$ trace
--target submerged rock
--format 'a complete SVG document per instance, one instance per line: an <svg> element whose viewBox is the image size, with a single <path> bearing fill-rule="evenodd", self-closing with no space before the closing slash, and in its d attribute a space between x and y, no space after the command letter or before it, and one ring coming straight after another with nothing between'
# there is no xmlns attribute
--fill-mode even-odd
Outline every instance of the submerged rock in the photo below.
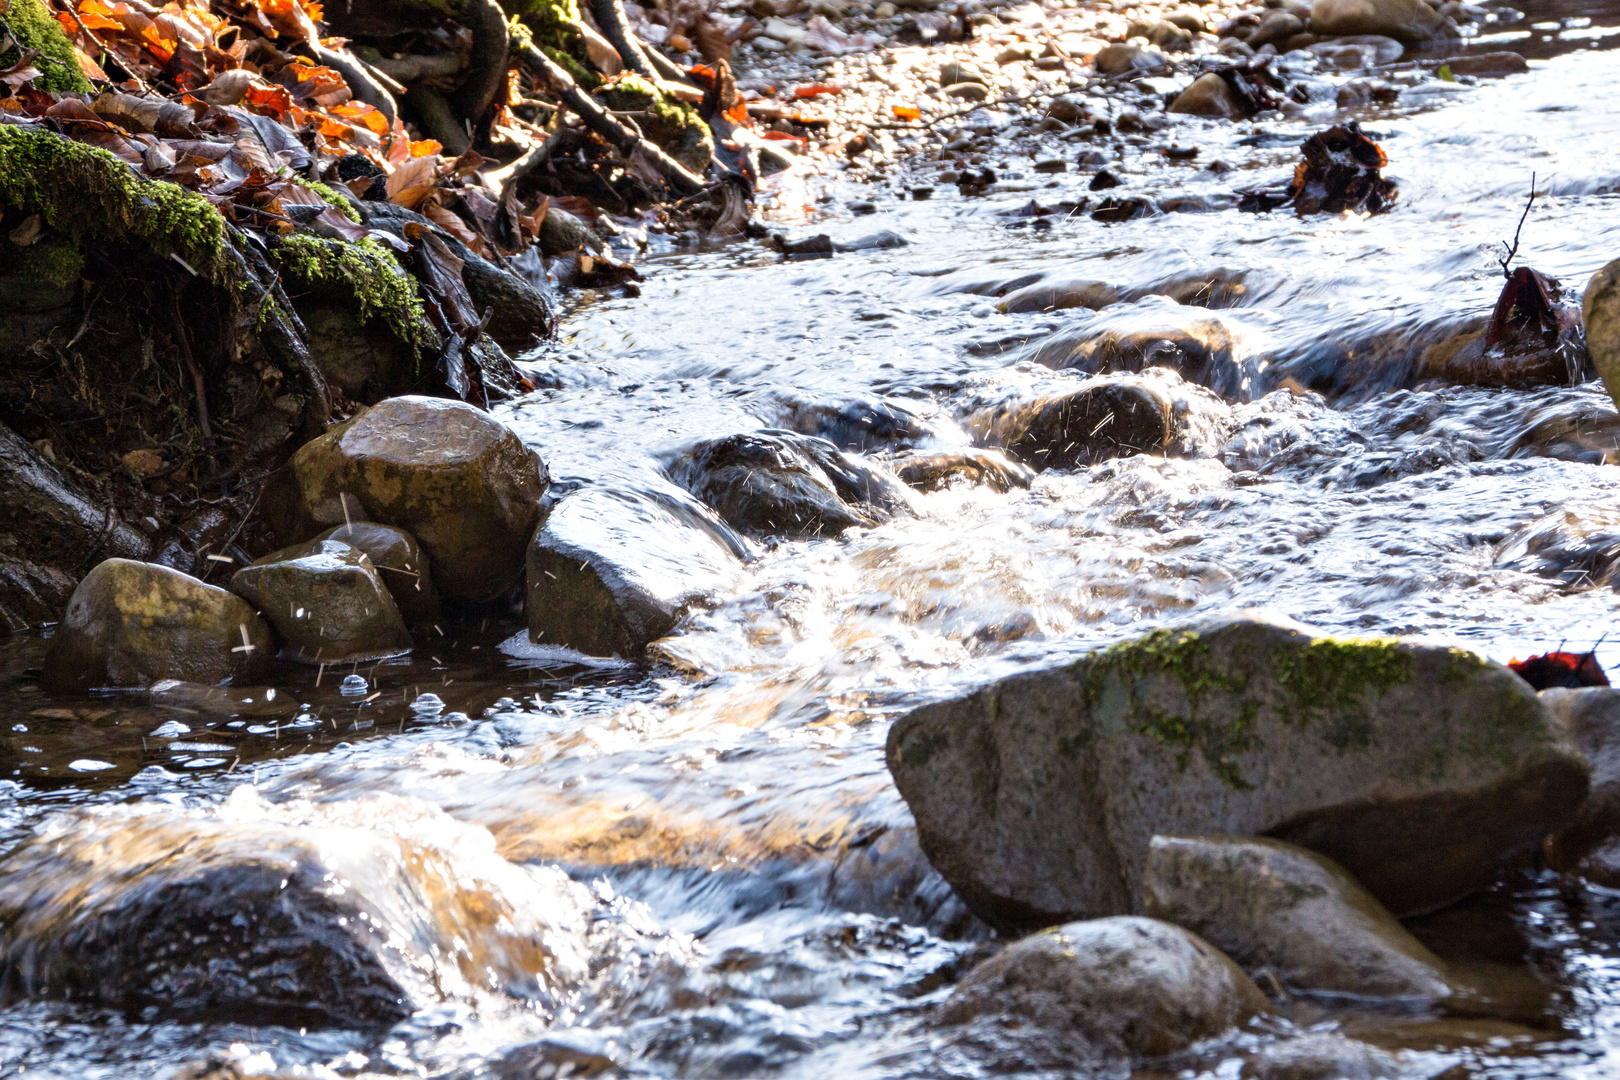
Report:
<svg viewBox="0 0 1620 1080"><path fill-rule="evenodd" d="M1567 827L1547 838L1546 857L1553 870L1577 871L1584 857L1620 834L1620 689L1597 687L1577 689L1556 688L1542 691L1539 697L1568 732L1591 766L1592 780L1590 791Z"/></svg>
<svg viewBox="0 0 1620 1080"><path fill-rule="evenodd" d="M437 589L452 599L477 602L495 599L516 583L521 575L525 547L541 514L540 502L550 482L543 462L513 432L472 405L444 399L412 396L389 399L334 427L297 451L288 466L289 489L266 510L282 539L296 539L337 524L366 519L408 530L428 553Z"/></svg>
<svg viewBox="0 0 1620 1080"><path fill-rule="evenodd" d="M0 955L11 987L29 996L123 1006L150 1004L185 1015L225 1012L243 1023L390 1025L433 1003L491 992L511 994L549 1007L590 973L588 931L595 899L559 870L517 867L499 856L487 830L459 823L419 800L378 794L320 804L267 805L251 787L240 787L216 810L199 812L153 801L55 814L0 865Z"/></svg>
<svg viewBox="0 0 1620 1080"><path fill-rule="evenodd" d="M286 648L299 660L312 663L382 658L410 651L413 642L394 601L371 560L360 549L336 540L318 540L276 551L235 572L230 589L257 606L274 627Z"/></svg>
<svg viewBox="0 0 1620 1080"><path fill-rule="evenodd" d="M997 310L1007 313L1042 312L1080 307L1098 310L1119 302L1122 296L1117 288L1107 283L1090 279L1055 278L1042 280L1009 293L997 306Z"/></svg>
<svg viewBox="0 0 1620 1080"><path fill-rule="evenodd" d="M1310 30L1316 34L1333 37L1374 35L1390 38L1407 45L1418 45L1447 34L1447 22L1436 10L1420 0L1315 0L1311 7Z"/></svg>
<svg viewBox="0 0 1620 1080"><path fill-rule="evenodd" d="M320 534L316 540L332 540L348 544L364 552L376 568L406 623L431 619L439 614L439 605L428 560L414 537L402 529L369 522L357 522L335 527Z"/></svg>
<svg viewBox="0 0 1620 1080"><path fill-rule="evenodd" d="M1248 114L1219 73L1209 72L1199 77L1175 98L1169 107L1169 112L1225 119L1240 119Z"/></svg>
<svg viewBox="0 0 1620 1080"><path fill-rule="evenodd" d="M54 690L73 690L109 686L143 686L166 679L213 684L228 678L240 682L263 679L273 662L275 650L268 626L246 601L228 591L164 566L111 558L96 566L77 586L51 640L44 663L44 682Z"/></svg>
<svg viewBox="0 0 1620 1080"><path fill-rule="evenodd" d="M1038 343L1030 354L1031 360L1053 368L1072 369L1094 374L1137 373L1156 367L1169 369L1229 400L1243 400L1251 389L1252 374L1247 368L1239 329L1228 317L1213 313L1208 308L1181 304L1166 296L1149 296L1130 306L1117 306L1070 330L1062 331Z"/></svg>
<svg viewBox="0 0 1620 1080"><path fill-rule="evenodd" d="M905 486L886 469L840 451L831 442L786 431L770 430L730 436L700 444L669 469L671 477L737 529L747 534L804 539L836 536L851 527L876 525L910 509Z"/></svg>
<svg viewBox="0 0 1620 1080"><path fill-rule="evenodd" d="M1242 1075L1246 1080L1385 1080L1403 1075L1400 1060L1394 1055L1363 1042L1332 1033L1314 1033L1272 1043L1263 1048L1245 1063Z"/></svg>
<svg viewBox="0 0 1620 1080"><path fill-rule="evenodd" d="M639 658L650 642L669 633L687 607L737 583L747 545L707 511L676 493L650 493L589 488L559 500L533 538L527 557L527 611L529 638L533 643L570 648L589 655Z"/></svg>
<svg viewBox="0 0 1620 1080"><path fill-rule="evenodd" d="M1059 667L1013 676L965 696L921 707L895 721L887 738L887 763L917 822L919 840L933 863L979 916L1000 927L1025 928L1141 910L1141 883L1151 838L1157 834L1264 834L1309 848L1337 861L1398 917L1434 909L1484 885L1499 868L1533 855L1544 836L1568 822L1587 792L1589 767L1528 685L1506 668L1465 650L1385 638L1337 639L1277 616L1256 612L1153 633Z"/></svg>
<svg viewBox="0 0 1620 1080"><path fill-rule="evenodd" d="M1296 846L1267 838L1155 836L1151 841L1142 888L1145 913L1190 929L1228 954L1248 971L1267 969L1290 991L1432 999L1446 998L1453 992L1441 961L1415 938L1352 877L1330 859Z"/></svg>
<svg viewBox="0 0 1620 1080"><path fill-rule="evenodd" d="M1110 375L1083 380L1072 389L1005 401L970 415L967 425L978 441L1004 448L1010 456L1038 471L1081 466L1130 455L1192 455L1214 442L1213 427L1230 410L1202 388L1188 386L1172 372L1153 372L1147 375Z"/></svg>
<svg viewBox="0 0 1620 1080"><path fill-rule="evenodd" d="M1076 1040L1109 1056L1164 1056L1223 1033L1265 1011L1267 1002L1256 986L1229 958L1187 930L1152 919L1126 916L1071 923L1023 938L969 972L940 1010L940 1020L954 1025L987 1020L1032 1028L1039 1038Z"/></svg>
<svg viewBox="0 0 1620 1080"><path fill-rule="evenodd" d="M894 459L890 463L895 474L909 486L922 491L936 491L950 486L957 481L987 486L999 492L1029 488L1034 476L1034 471L996 451L983 448L929 453L920 452Z"/></svg>

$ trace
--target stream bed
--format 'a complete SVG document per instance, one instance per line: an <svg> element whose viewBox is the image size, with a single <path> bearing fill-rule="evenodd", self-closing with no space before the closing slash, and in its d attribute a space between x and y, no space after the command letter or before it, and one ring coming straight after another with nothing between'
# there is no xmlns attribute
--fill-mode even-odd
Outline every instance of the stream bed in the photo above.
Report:
<svg viewBox="0 0 1620 1080"><path fill-rule="evenodd" d="M1576 289L1620 252L1620 116L1608 103L1620 81L1620 11L1544 4L1475 49L1518 48L1535 59L1528 74L1470 84L1429 81L1358 115L1322 103L1293 118L1234 124L1186 118L1110 163L1133 194L1220 197L1288 174L1307 134L1355 115L1384 148L1401 195L1377 217L1182 211L1111 224L1044 209L1085 196L1090 170L1050 175L1009 159L988 194L909 196L917 177L874 188L824 177L781 199L779 227L851 240L892 229L907 245L791 262L752 242L648 257L640 297L579 300L564 321L564 340L525 361L540 390L496 410L546 461L555 484L660 491L679 452L701 439L762 428L790 428L869 453L967 444L974 409L1080 378L1054 364L1097 337L1213 319L1229 356L1223 407L1185 457L1133 457L1040 474L1028 491L965 487L916 496L913 514L836 539L755 544L744 584L683 621L643 668L529 644L517 620L444 624L442 647L356 669L280 666L273 686L165 687L68 699L38 689L43 639L8 639L0 653L0 841L10 845L58 810L160 803L207 816L244 784L269 804L298 801L311 828L354 827L346 805L411 806L486 830L507 862L561 867L625 927L619 948L640 951L567 1000L538 1004L480 992L380 1031L294 1026L275 1016L197 1016L25 1001L0 1011L0 1076L157 1078L211 1054L290 1075L796 1077L976 1076L1020 1072L1018 1061L946 1055L926 1017L992 938L923 859L882 757L888 721L914 704L1199 615L1263 606L1335 632L1442 636L1506 661L1563 646L1620 665L1613 573L1620 551L1620 418L1600 382L1511 389L1421 379L1421 349L1483 322L1502 284L1498 258L1537 179L1518 259ZM1402 1054L1402 1076L1599 1078L1620 1072L1620 896L1527 872L1412 929L1445 959L1492 973L1512 1007L1484 1017L1295 1000L1273 1020L1156 1075L1236 1076L1257 1044L1334 1029ZM1126 298L1112 307L1001 312L1003 297L1041 283L1103 282ZM1171 141L1201 150L1190 162L1155 152Z"/></svg>

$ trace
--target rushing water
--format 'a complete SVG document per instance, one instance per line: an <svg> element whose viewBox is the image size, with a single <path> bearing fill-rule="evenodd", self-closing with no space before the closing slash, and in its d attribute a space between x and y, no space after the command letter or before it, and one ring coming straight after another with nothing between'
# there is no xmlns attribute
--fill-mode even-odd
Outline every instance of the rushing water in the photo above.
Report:
<svg viewBox="0 0 1620 1080"><path fill-rule="evenodd" d="M1402 194L1393 212L1373 218L1181 212L1107 226L1080 215L1027 213L1085 195L1086 172L1050 177L1011 157L990 194L961 198L945 183L928 202L830 181L784 198L778 219L850 239L892 228L910 245L790 263L751 243L652 258L640 298L582 301L566 322L568 339L530 364L541 390L501 410L563 484L663 488L668 464L696 439L762 427L792 427L878 454L907 445L961 445L972 409L1073 378L1038 363L1101 331L1214 318L1232 341L1232 378L1189 458L1132 458L1040 477L1029 491L959 489L917 497L914 515L834 540L756 545L744 585L658 643L650 670L527 646L515 623L448 624L411 659L351 670L282 668L273 687L164 688L70 700L43 694L32 679L44 642L9 641L3 654L4 828L15 839L64 805L165 801L206 815L238 785L314 807L390 794L490 831L507 861L558 865L614 902L663 959L655 969L554 1012L485 995L379 1034L28 1002L0 1011L0 1076L155 1077L213 1050L259 1068L536 1077L613 1068L654 1076L965 1076L1013 1063L944 1056L926 1014L989 937L921 858L881 757L888 719L914 702L1197 614L1263 605L1332 630L1445 635L1502 659L1600 639L1618 604L1605 576L1620 550L1620 418L1597 383L1519 390L1417 384L1422 346L1479 323L1501 285L1496 259L1537 176L1519 259L1576 287L1620 250L1620 117L1607 105L1620 75L1612 9L1590 4L1537 10L1484 44L1546 57L1527 75L1472 86L1430 82L1360 117L1385 148ZM1473 1017L1293 1003L1270 1025L1179 1063L1170 1074L1235 1076L1245 1049L1323 1025L1402 1051L1411 1076L1612 1076L1620 1063L1620 899L1526 875L1414 927L1442 956L1479 970L1513 1007ZM1222 198L1288 172L1301 137L1339 117L1330 90L1304 116L1237 126L1187 119L1111 164L1136 192ZM1002 313L999 297L1036 280L1104 281L1129 298L1114 309ZM1217 309L1179 308L1161 297L1201 275L1228 283ZM1195 162L1172 162L1154 151L1172 141L1200 146ZM1075 144L1055 142L1034 157L1073 156ZM854 217L845 205L867 198L879 212ZM1620 635L1598 654L1620 664Z"/></svg>

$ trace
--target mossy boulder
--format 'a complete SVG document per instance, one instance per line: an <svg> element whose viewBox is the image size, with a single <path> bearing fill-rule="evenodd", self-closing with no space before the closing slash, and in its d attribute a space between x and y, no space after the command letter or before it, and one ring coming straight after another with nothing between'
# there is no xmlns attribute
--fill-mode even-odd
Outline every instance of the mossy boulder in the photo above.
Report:
<svg viewBox="0 0 1620 1080"><path fill-rule="evenodd" d="M521 577L526 546L541 515L541 501L550 482L543 461L509 429L473 405L438 398L407 396L387 400L332 428L294 453L282 484L277 484L267 510L278 533L286 539L360 519L403 528L427 551L436 587L446 598L471 602L491 601L513 587Z"/></svg>
<svg viewBox="0 0 1620 1080"><path fill-rule="evenodd" d="M1146 914L1187 928L1218 947L1249 971L1268 970L1288 989L1295 992L1437 1000L1452 996L1451 981L1442 963L1341 867L1325 856L1269 838L1215 837L1153 837L1143 883Z"/></svg>
<svg viewBox="0 0 1620 1080"><path fill-rule="evenodd" d="M286 651L306 663L377 659L410 651L412 639L394 601L371 560L361 550L337 540L318 540L277 551L236 572L231 581L231 589L258 607L274 627Z"/></svg>
<svg viewBox="0 0 1620 1080"><path fill-rule="evenodd" d="M439 605L427 557L414 537L401 529L369 522L355 522L335 527L319 535L316 540L333 540L348 544L364 552L376 568L407 623L434 618L439 614Z"/></svg>
<svg viewBox="0 0 1620 1080"><path fill-rule="evenodd" d="M918 708L897 720L888 734L887 764L916 819L922 849L974 911L997 927L1024 928L1142 910L1141 879L1154 834L1269 835L1326 855L1344 867L1398 917L1435 909L1487 883L1499 868L1532 857L1545 836L1568 822L1588 790L1589 766L1529 686L1506 668L1465 650L1390 638L1339 639L1275 615L1249 612L1123 643L1061 666L1017 675L963 696Z"/></svg>
<svg viewBox="0 0 1620 1080"><path fill-rule="evenodd" d="M213 684L228 679L247 683L265 677L276 654L269 628L248 603L230 592L164 566L116 558L101 562L78 584L50 643L44 665L44 681L51 689L71 691L97 687L136 687L167 679Z"/></svg>
<svg viewBox="0 0 1620 1080"><path fill-rule="evenodd" d="M1162 1057L1232 1030L1268 1008L1264 996L1244 972L1220 951L1183 928L1153 919L1127 916L1072 923L1028 936L971 970L941 1008L940 1019L947 1024L994 1023L1005 1037L1071 1042L1076 1056L1117 1062L1135 1057Z"/></svg>
<svg viewBox="0 0 1620 1080"><path fill-rule="evenodd" d="M576 492L559 501L535 535L527 557L527 608L530 640L537 644L565 647L590 655L639 659L650 642L670 632L688 605L735 584L740 572L744 542L711 515L678 492L617 491L599 487Z"/></svg>
<svg viewBox="0 0 1620 1080"><path fill-rule="evenodd" d="M602 87L596 94L606 106L616 112L628 113L644 135L676 160L699 176L706 175L715 150L711 131L693 107L667 95L639 76L627 74Z"/></svg>

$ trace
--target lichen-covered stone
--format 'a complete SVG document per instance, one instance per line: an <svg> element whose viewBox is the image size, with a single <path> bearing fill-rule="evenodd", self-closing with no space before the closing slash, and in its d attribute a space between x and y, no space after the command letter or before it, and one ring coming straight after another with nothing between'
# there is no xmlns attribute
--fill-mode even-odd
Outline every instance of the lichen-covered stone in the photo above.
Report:
<svg viewBox="0 0 1620 1080"><path fill-rule="evenodd" d="M446 598L481 602L500 596L520 580L525 548L541 515L541 501L550 482L543 462L512 431L472 405L437 398L407 396L387 400L334 427L298 450L289 463L291 507L274 508L279 530L303 531L303 535L352 520L372 520L411 532L428 554L436 587Z"/></svg>
<svg viewBox="0 0 1620 1080"><path fill-rule="evenodd" d="M883 467L849 455L825 440L786 431L770 430L736 435L700 443L670 469L671 476L739 531L755 535L807 539L837 536L850 527L873 526L909 510L909 494L904 484Z"/></svg>
<svg viewBox="0 0 1620 1080"><path fill-rule="evenodd" d="M231 589L258 607L274 627L286 650L298 659L310 663L373 659L409 652L413 642L396 605L371 560L356 547L334 540L318 540L277 551L236 572L231 581Z"/></svg>
<svg viewBox="0 0 1620 1080"><path fill-rule="evenodd" d="M317 536L316 540L333 540L348 544L365 553L377 570L407 624L436 617L439 613L438 597L433 585L429 561L414 537L402 529L370 522L356 522L335 527Z"/></svg>
<svg viewBox="0 0 1620 1080"><path fill-rule="evenodd" d="M1045 1039L1075 1039L1109 1057L1160 1057L1227 1032L1267 1009L1264 996L1231 959L1187 930L1154 919L1126 916L1071 923L1025 937L970 971L941 1008L940 1019L948 1024L995 1021Z"/></svg>
<svg viewBox="0 0 1620 1080"><path fill-rule="evenodd" d="M1245 837L1155 837L1151 842L1143 884L1144 912L1194 931L1250 971L1269 970L1289 991L1428 999L1450 998L1453 990L1442 962L1415 938L1344 869L1320 854L1272 839Z"/></svg>
<svg viewBox="0 0 1620 1080"><path fill-rule="evenodd" d="M650 642L670 632L688 604L726 589L738 580L745 544L722 523L678 492L649 492L588 488L559 500L535 535L527 559L527 612L530 640L536 644L560 646L595 656L638 659Z"/></svg>
<svg viewBox="0 0 1620 1080"><path fill-rule="evenodd" d="M1530 687L1507 669L1465 650L1401 640L1333 638L1278 616L1252 612L1146 635L1064 665L1010 677L967 695L918 708L895 722L888 736L887 764L916 819L920 842L933 863L982 918L1002 927L1038 927L1083 917L1138 911L1149 842L1154 834L1265 834L1303 846L1336 860L1398 917L1433 909L1485 884L1500 867L1531 856L1546 834L1566 824L1586 794L1589 767Z"/></svg>
<svg viewBox="0 0 1620 1080"><path fill-rule="evenodd" d="M214 684L228 678L245 683L265 677L276 655L269 628L249 604L234 594L164 566L116 558L103 561L84 578L74 592L50 642L44 665L44 682L54 690L72 690L108 686L141 686L167 679Z"/></svg>

